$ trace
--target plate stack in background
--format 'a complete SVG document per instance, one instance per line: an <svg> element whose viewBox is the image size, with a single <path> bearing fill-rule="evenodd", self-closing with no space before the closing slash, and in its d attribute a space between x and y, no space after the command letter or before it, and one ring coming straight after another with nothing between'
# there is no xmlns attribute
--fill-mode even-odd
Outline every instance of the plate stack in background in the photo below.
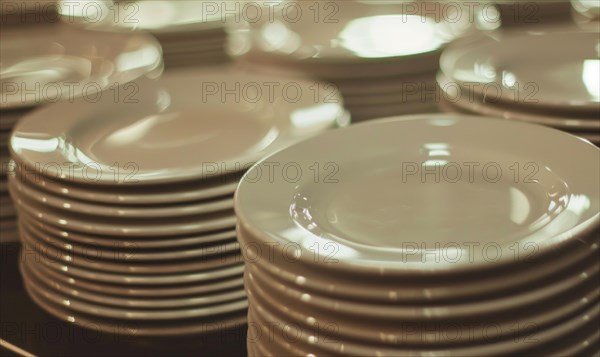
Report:
<svg viewBox="0 0 600 357"><path fill-rule="evenodd" d="M447 48L441 57L438 84L441 89L441 105L446 111L471 113L545 125L566 131L600 145L600 57L598 51L599 30L583 30L570 25L545 28L535 32L510 31L488 36L484 35L458 41ZM557 42L561 50L557 52Z"/></svg>
<svg viewBox="0 0 600 357"><path fill-rule="evenodd" d="M61 7L61 17L64 22L100 31L130 32L135 31L146 32L151 34L158 39L163 49L164 60L166 69L194 66L202 66L227 63L231 60L225 51L225 46L227 37L226 26L228 19L235 18L236 9L241 9L242 1L223 2L202 0L171 1L153 0L126 1L98 0L81 2L64 0ZM92 16L84 10L97 8L99 14ZM69 3L78 3L78 7Z"/></svg>
<svg viewBox="0 0 600 357"><path fill-rule="evenodd" d="M491 29L500 24L485 21L476 9L464 7L459 2L447 3L430 1L384 2L353 1L320 2L292 1L283 2L272 9L273 19L242 26L232 31L228 48L231 54L237 58L240 66L251 68L256 71L269 72L280 70L308 74L333 83L340 89L354 122L373 118L399 114L437 111L435 77L441 51L445 44L463 35L482 29Z"/></svg>
<svg viewBox="0 0 600 357"><path fill-rule="evenodd" d="M246 319L246 300L242 285L243 263L236 239L233 194L241 174L253 162L296 141L348 123L339 93L315 94L314 88L322 83L298 79L289 84L276 77L258 76L227 68L173 70L157 80L141 79L122 88L135 87L135 96L118 101L106 96L94 104L81 100L55 104L29 114L16 125L10 143L15 168L10 176L9 187L19 213L20 235L23 246L21 264L25 286L32 299L47 312L67 322L118 334L133 332L138 336L178 336L219 331L243 324ZM256 87L264 81L272 87Z"/></svg>
<svg viewBox="0 0 600 357"><path fill-rule="evenodd" d="M61 25L46 27L42 26L2 28L0 49L1 67L0 80L1 84L0 101L0 158L1 162L0 191L0 226L2 242L17 241L15 215L6 187L6 175L12 170L9 164L8 138L13 127L20 118L41 105L63 101L71 101L78 97L82 97L91 102L99 100L102 96L116 98L129 94L108 89L116 85L130 81L143 75L162 72L162 61L159 44L150 36L139 34L114 34L89 32ZM53 118L46 118L50 124Z"/></svg>
<svg viewBox="0 0 600 357"><path fill-rule="evenodd" d="M573 22L570 13L571 5L569 0L535 0L531 1L505 0L485 0L484 2L496 8L498 12L498 16L502 24L502 28L508 29L517 27L560 24Z"/></svg>
<svg viewBox="0 0 600 357"><path fill-rule="evenodd" d="M239 219L238 236L246 260L245 283L249 301L248 349L250 356L522 356L588 356L600 351L600 299L598 250L600 242L600 149L587 142L548 127L491 118L441 114L427 114L377 120L326 133L280 151L248 171L236 192L235 209ZM315 156L323 166L320 174L292 182L253 178L275 163L295 162L299 167L315 167Z"/></svg>

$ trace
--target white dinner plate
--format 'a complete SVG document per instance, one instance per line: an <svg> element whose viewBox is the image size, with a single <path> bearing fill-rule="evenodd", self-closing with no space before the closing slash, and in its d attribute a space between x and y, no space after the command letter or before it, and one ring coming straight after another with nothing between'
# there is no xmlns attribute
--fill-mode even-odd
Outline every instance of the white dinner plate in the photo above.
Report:
<svg viewBox="0 0 600 357"><path fill-rule="evenodd" d="M229 210L233 209L233 198L230 196L225 196L208 201L192 202L183 204L166 206L143 206L133 207L118 205L108 205L88 203L54 195L50 193L44 192L16 179L14 175L9 175L9 186L11 186L14 194L24 197L33 202L67 212L72 212L85 215L105 217L140 218L152 218L181 217L205 214Z"/></svg>
<svg viewBox="0 0 600 357"><path fill-rule="evenodd" d="M191 246L195 246L213 244L218 244L236 239L236 231L232 229L183 237L175 237L177 236L159 238L145 237L117 237L105 236L74 232L67 229L69 227L55 227L44 223L24 212L18 218L23 221L27 226L40 231L47 235L66 241L65 243L73 245L82 244L96 247L98 249L106 248L115 250L118 249L129 251L133 249L147 250L164 249L190 249Z"/></svg>
<svg viewBox="0 0 600 357"><path fill-rule="evenodd" d="M554 112L549 108L546 113L528 112L525 107L497 101L491 102L472 94L466 88L461 88L457 82L453 82L442 74L438 74L438 84L442 91L443 95L440 99L451 105L468 112L486 116L502 118L521 121L549 126L561 129L574 130L581 130L600 131L600 121L596 120L594 116L584 117L571 117Z"/></svg>
<svg viewBox="0 0 600 357"><path fill-rule="evenodd" d="M136 299L153 298L161 297L167 299L179 298L183 296L213 294L222 291L238 289L243 287L243 278L241 274L206 282L201 282L185 285L170 285L150 287L131 286L83 279L71 277L68 273L52 270L42 264L37 264L34 260L30 259L22 262L23 266L24 264L46 276L52 281L68 286L76 290L82 290L94 293L109 294L124 297L131 297Z"/></svg>
<svg viewBox="0 0 600 357"><path fill-rule="evenodd" d="M600 221L600 173L599 148L564 132L540 126L498 119L442 114L427 114L373 121L330 132L302 142L270 156L247 172L236 192L235 209L241 226L262 244L274 244L274 261L285 266L292 256L296 264L341 272L382 276L429 276L479 270L496 269L532 255L524 248L536 246L534 257L541 257L553 250L571 245L584 235L597 229ZM307 171L316 158L321 169L318 175L304 175L294 180L257 176L270 163L292 162Z"/></svg>
<svg viewBox="0 0 600 357"><path fill-rule="evenodd" d="M71 285L65 285L59 282L54 281L51 276L45 275L43 271L38 271L33 267L23 263L20 270L25 279L29 280L34 280L37 285L43 288L56 291L60 294L92 303L107 305L123 308L135 309L139 308L146 309L177 309L194 307L207 306L243 299L245 296L243 289L221 292L213 294L207 294L192 296L184 296L176 298L167 299L163 298L137 298L129 297L125 298L94 292L78 289Z"/></svg>
<svg viewBox="0 0 600 357"><path fill-rule="evenodd" d="M136 205L146 207L150 205L164 205L206 200L233 194L238 184L241 173L220 178L198 182L194 181L186 182L176 185L163 185L143 187L136 187L133 193L129 187L97 187L92 184L86 185L80 185L66 182L43 176L44 170L40 173L28 168L13 164L7 173L17 176L17 179L28 183L50 193L70 199L81 201L86 201L98 204L123 205ZM218 166L209 165L215 172L219 170Z"/></svg>
<svg viewBox="0 0 600 357"><path fill-rule="evenodd" d="M104 235L116 237L164 237L192 235L230 229L234 227L236 222L235 215L231 212L226 211L197 216L181 217L174 217L162 219L147 219L137 218L125 219L101 217L88 217L72 212L59 211L52 208L33 203L21 197L13 196L20 215L23 211L31 217L58 228L62 227L81 234Z"/></svg>
<svg viewBox="0 0 600 357"><path fill-rule="evenodd" d="M26 261L30 260L32 264L41 264L50 270L67 275L71 278L110 284L117 284L130 287L131 288L152 286L161 288L165 285L170 286L180 284L198 284L240 275L244 269L243 265L233 266L207 271L177 274L138 275L134 274L116 274L100 272L88 269L65 265L64 263L54 260L49 256L40 254L28 248L21 251L21 259Z"/></svg>
<svg viewBox="0 0 600 357"><path fill-rule="evenodd" d="M192 335L199 336L232 329L237 329L245 325L247 320L245 313L239 313L219 316L187 322L177 321L169 324L161 323L150 323L126 322L119 320L102 319L96 316L92 316L82 313L75 313L66 307L64 303L56 304L26 284L25 288L31 298L46 311L56 317L70 324L80 327L85 327L113 335L134 336L162 337L167 336L183 336Z"/></svg>
<svg viewBox="0 0 600 357"><path fill-rule="evenodd" d="M599 80L600 76L600 60L598 31L585 31L572 26L545 28L528 31L521 31L485 34L453 43L444 52L440 61L441 70L450 80L469 85L472 90L481 96L491 93L500 101L517 105L567 111L576 111L590 113L596 118L600 110Z"/></svg>
<svg viewBox="0 0 600 357"><path fill-rule="evenodd" d="M68 103L74 99L82 96L90 102L100 97L111 97L112 95L99 93L116 85L126 83L146 74L159 74L162 70L162 51L157 41L147 34L124 34L104 32L91 32L64 25L51 26L53 27L6 29L2 30L0 77L2 84L2 97L0 108L22 108L62 100Z"/></svg>
<svg viewBox="0 0 600 357"><path fill-rule="evenodd" d="M11 148L17 162L31 168L46 168L46 176L59 177L65 181L99 185L139 185L207 179L242 170L259 159L290 144L337 126L344 115L343 103L338 91L318 91L325 83L261 76L226 67L213 68L170 71L157 81L141 80L130 86L137 91L130 103L126 100L115 101L112 96L104 96L94 104L83 100L57 103L46 107L20 120L11 136Z"/></svg>

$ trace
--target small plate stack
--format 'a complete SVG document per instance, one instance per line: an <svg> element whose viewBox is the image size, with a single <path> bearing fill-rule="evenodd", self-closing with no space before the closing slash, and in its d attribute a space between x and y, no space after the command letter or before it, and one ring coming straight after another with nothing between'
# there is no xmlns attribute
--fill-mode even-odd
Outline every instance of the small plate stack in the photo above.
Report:
<svg viewBox="0 0 600 357"><path fill-rule="evenodd" d="M139 31L148 32L157 38L163 49L164 60L166 69L191 66L202 66L218 64L223 64L231 60L225 51L225 46L227 37L226 26L228 19L235 16L236 9L240 9L240 2L222 2L202 0L171 1L167 0L149 0L127 1L96 0L81 2L77 6L73 6L74 1L62 0L61 15L64 22L77 24L93 30L124 32ZM98 14L92 16L85 9L99 9Z"/></svg>
<svg viewBox="0 0 600 357"><path fill-rule="evenodd" d="M275 68L289 70L311 75L333 83L340 89L354 122L373 118L406 113L429 112L437 110L435 78L440 53L445 44L462 35L478 28L490 28L498 24L484 22L478 14L477 9L469 9L456 2L450 4L442 2L428 1L384 2L378 1L370 2L353 0L320 2L298 1L286 1L273 8L274 18L244 27L232 32L229 45L229 52L240 59L242 65L261 71L271 71ZM469 11L476 12L468 17Z"/></svg>
<svg viewBox="0 0 600 357"><path fill-rule="evenodd" d="M600 150L592 144L558 130L530 124L491 118L438 114L381 119L333 131L292 146L265 159L247 172L236 192L235 209L238 216L238 237L246 260L245 283L249 301L248 349L251 356L506 356L589 355L599 350L600 278L598 257L600 220ZM284 180L253 179L271 165L293 161L300 167L321 168L317 175L308 175L292 183Z"/></svg>
<svg viewBox="0 0 600 357"><path fill-rule="evenodd" d="M65 321L118 334L134 331L139 336L162 336L196 334L229 328L245 322L247 304L242 284L243 262L236 239L233 195L239 177L250 164L268 154L306 137L346 124L347 120L339 94L317 95L311 89L321 83L297 80L284 91L286 84L276 77L260 77L227 68L214 68L210 70L186 69L169 72L158 80L141 79L120 88L133 95L119 101L107 96L94 103L79 100L55 104L29 114L18 123L11 136L10 147L14 163L9 182L9 189L18 209L22 250L22 272L28 293L43 309ZM256 87L264 81L272 87ZM237 85L240 93L231 93Z"/></svg>
<svg viewBox="0 0 600 357"><path fill-rule="evenodd" d="M159 43L150 36L139 34L103 34L80 30L61 25L48 27L16 27L2 30L0 46L1 69L0 80L0 162L0 242L17 242L15 212L9 197L6 185L6 176L9 171L9 159L8 140L10 132L19 119L35 108L48 103L73 100L78 97L84 97L89 101L95 101L104 95L115 97L126 95L108 89L147 74L162 72L162 61ZM108 91L102 95L102 90Z"/></svg>
<svg viewBox="0 0 600 357"><path fill-rule="evenodd" d="M441 58L438 82L442 95L441 105L446 111L471 113L545 125L563 130L596 143L600 143L600 59L598 51L599 31L588 31L568 26L550 28L533 32L510 31L487 36L483 35L458 41L447 48ZM561 51L555 51L559 43Z"/></svg>

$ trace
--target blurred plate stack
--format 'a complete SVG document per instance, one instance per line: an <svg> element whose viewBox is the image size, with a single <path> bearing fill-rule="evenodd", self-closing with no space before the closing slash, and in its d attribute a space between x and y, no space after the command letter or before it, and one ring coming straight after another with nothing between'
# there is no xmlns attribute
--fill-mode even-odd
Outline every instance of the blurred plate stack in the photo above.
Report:
<svg viewBox="0 0 600 357"><path fill-rule="evenodd" d="M582 30L569 26L551 28L534 32L509 31L499 34L475 37L467 40L459 41L447 48L440 61L441 71L437 79L442 92L442 105L446 110L473 113L545 125L560 129L589 140L594 143L600 144L600 59L598 44L599 32ZM561 50L556 52L558 43Z"/></svg>
<svg viewBox="0 0 600 357"><path fill-rule="evenodd" d="M248 349L251 356L311 356L334 355L361 356L560 356L589 355L599 350L599 285L600 167L598 147L563 132L546 127L491 118L441 114L430 114L377 120L330 132L280 151L248 171L236 193L235 210L239 218L238 237L246 259L245 284L249 301ZM317 177L306 177L293 183L283 180L251 179L274 163L295 162L301 167L314 167L314 158L336 164L335 170L322 170Z"/></svg>
<svg viewBox="0 0 600 357"><path fill-rule="evenodd" d="M43 309L65 321L114 333L128 333L134 330L137 335L160 336L196 334L238 326L245 322L247 304L242 284L243 262L236 239L233 194L243 170L260 158L296 141L345 124L347 120L339 94L315 95L310 88L320 83L297 80L292 84L299 92L255 87L260 82L286 86L278 77L256 76L227 68L214 68L209 70L185 69L171 71L156 81L142 79L121 87L132 96L117 101L107 95L95 103L79 100L50 105L23 118L14 129L10 143L14 163L8 185L19 212L20 237L24 247L22 251L22 272L28 293ZM238 86L240 92L221 92Z"/></svg>
<svg viewBox="0 0 600 357"><path fill-rule="evenodd" d="M235 22L236 13L240 8L241 1L223 2L200 0L172 1L164 0L113 1L109 0L76 1L62 0L61 15L64 22L71 23L94 30L123 32L138 31L148 32L157 38L163 49L164 60L166 69L181 67L221 64L231 61L225 51L225 46L227 37L226 24L232 17ZM89 15L89 8L98 10L93 15ZM77 2L79 6L72 5Z"/></svg>
<svg viewBox="0 0 600 357"><path fill-rule="evenodd" d="M286 1L273 8L273 19L246 25L232 32L228 49L232 55L239 58L241 66L246 66L258 71L273 71L277 69L309 74L333 83L338 86L351 113L354 121L398 114L435 111L435 76L441 51L445 44L464 34L481 29L493 28L496 24L487 22L479 14L477 8L467 8L457 2L414 1L396 2L372 1L343 1L312 2L304 1Z"/></svg>
<svg viewBox="0 0 600 357"><path fill-rule="evenodd" d="M0 0L0 25L4 27L9 26L27 26L42 25L46 26L60 22L57 7L57 0L26 0L22 1Z"/></svg>
<svg viewBox="0 0 600 357"><path fill-rule="evenodd" d="M0 213L0 242L16 241L16 231L15 212L9 199L6 184L6 176L10 169L8 163L9 159L8 138L14 125L31 110L44 104L62 101L71 101L80 96L91 102L98 100L103 96L115 98L122 94L108 89L147 74L162 72L162 62L159 44L152 37L140 34L104 34L85 31L57 25L49 27L18 27L3 29L1 34L0 51L1 64L0 71L0 158L1 162L0 191L1 208Z"/></svg>
<svg viewBox="0 0 600 357"><path fill-rule="evenodd" d="M484 2L489 4L497 9L499 19L503 28L511 28L525 26L550 25L555 24L572 22L571 13L571 5L569 0L530 0L526 1L510 0L484 0Z"/></svg>

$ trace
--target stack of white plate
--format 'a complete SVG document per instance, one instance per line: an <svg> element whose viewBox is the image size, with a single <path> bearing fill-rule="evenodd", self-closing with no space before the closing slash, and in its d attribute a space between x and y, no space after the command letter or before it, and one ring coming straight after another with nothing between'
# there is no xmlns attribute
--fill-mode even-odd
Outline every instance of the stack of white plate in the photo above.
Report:
<svg viewBox="0 0 600 357"><path fill-rule="evenodd" d="M249 170L236 192L235 209L239 219L238 234L246 263L245 284L249 300L248 348L252 356L310 356L333 355L364 356L533 356L589 354L598 347L599 290L598 231L600 224L600 150L591 144L563 132L541 126L496 119L445 114L430 114L372 121L325 134L280 151ZM300 168L321 168L317 175L306 175L296 181L253 179L269 165L294 161Z"/></svg>
<svg viewBox="0 0 600 357"><path fill-rule="evenodd" d="M344 124L346 120L340 96L315 95L310 88L320 83L296 80L287 92L276 86L257 87L258 83L287 85L276 77L261 77L226 68L208 70L191 69L172 71L156 81L145 79L133 82L138 90L127 100L117 101L107 96L95 103L80 100L52 105L28 115L17 124L11 137L10 146L15 168L9 180L9 189L18 209L22 250L22 272L28 293L45 310L66 321L114 333L128 333L134 328L137 335L179 335L224 329L245 322L247 304L242 284L243 263L236 241L233 195L239 176L254 161L293 142ZM237 86L244 89L238 96L220 90ZM208 95L207 84L221 86Z"/></svg>
<svg viewBox="0 0 600 357"><path fill-rule="evenodd" d="M108 0L77 1L63 0L60 9L63 22L73 23L97 30L121 32L142 31L150 33L156 37L163 48L164 60L166 69L181 67L223 64L231 60L225 51L225 46L227 37L226 24L229 18L235 17L236 9L240 7L240 1L230 2L222 2L202 0L190 0L180 1L158 0L116 1ZM100 9L92 16L89 9ZM79 5L74 7L73 2Z"/></svg>
<svg viewBox="0 0 600 357"><path fill-rule="evenodd" d="M445 110L474 113L545 125L566 131L596 143L600 143L600 60L598 49L599 31L588 31L569 26L549 28L534 32L509 31L488 36L484 35L458 41L446 49L440 60L441 72L437 79L442 92L442 106ZM561 49L557 52L558 43Z"/></svg>
<svg viewBox="0 0 600 357"><path fill-rule="evenodd" d="M320 2L298 1L287 1L273 10L273 19L265 20L232 32L228 48L231 54L239 59L240 65L263 71L273 71L274 68L306 73L333 83L338 86L351 113L354 122L379 117L407 113L436 111L436 94L435 75L441 50L446 43L477 28L492 28L498 24L485 22L483 17L477 16L477 8L468 8L457 2L414 1L396 2L375 1L371 2L353 0Z"/></svg>
<svg viewBox="0 0 600 357"><path fill-rule="evenodd" d="M163 70L159 43L151 37L146 35L97 33L75 29L65 26L57 25L49 27L16 28L2 29L0 47L0 159L1 163L0 174L0 242L16 241L16 233L15 212L8 196L6 185L6 175L11 170L8 166L9 152L7 144L10 132L19 119L31 110L44 104L62 101L71 101L80 96L91 102L98 100L102 97L110 97L120 100L128 96L132 92L110 90L116 85L130 81L146 74L159 73Z"/></svg>

